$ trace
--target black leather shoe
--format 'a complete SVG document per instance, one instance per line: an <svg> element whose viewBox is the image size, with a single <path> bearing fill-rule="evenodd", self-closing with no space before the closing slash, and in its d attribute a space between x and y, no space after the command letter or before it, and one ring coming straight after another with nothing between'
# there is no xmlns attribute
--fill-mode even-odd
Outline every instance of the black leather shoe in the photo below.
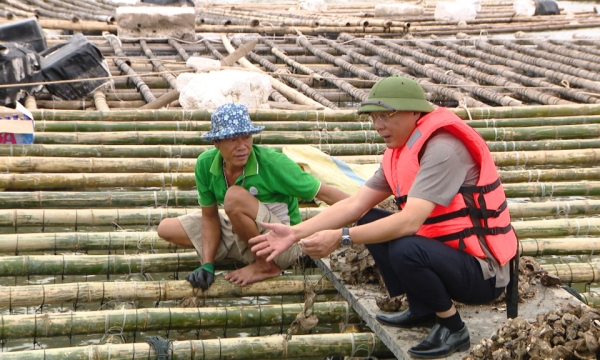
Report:
<svg viewBox="0 0 600 360"><path fill-rule="evenodd" d="M433 359L446 357L457 351L465 351L469 349L470 345L470 338L468 330L465 323L460 331L452 332L447 328L437 323L432 329L428 335L422 342L408 350L408 354L415 358L428 359Z"/></svg>
<svg viewBox="0 0 600 360"><path fill-rule="evenodd" d="M435 318L435 314L428 315L417 317L413 316L409 308L405 311L398 314L392 315L379 314L376 316L376 320L383 324L396 327L404 328L419 327L419 326L426 327L431 327L436 323Z"/></svg>

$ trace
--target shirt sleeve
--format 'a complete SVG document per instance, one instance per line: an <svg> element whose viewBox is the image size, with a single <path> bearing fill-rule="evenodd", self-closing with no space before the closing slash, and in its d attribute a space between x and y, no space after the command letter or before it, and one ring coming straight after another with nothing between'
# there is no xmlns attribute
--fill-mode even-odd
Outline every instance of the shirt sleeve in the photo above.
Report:
<svg viewBox="0 0 600 360"><path fill-rule="evenodd" d="M200 206L207 207L215 205L217 202L214 192L209 189L209 180L210 172L201 170L204 168L200 164L200 160L198 160L195 169L195 177L198 194L198 202Z"/></svg>
<svg viewBox="0 0 600 360"><path fill-rule="evenodd" d="M455 137L449 134L443 134L439 136L432 137L425 146L420 161L420 169L410 190L408 196L424 199L443 206L448 206L460 188L465 182L468 173L473 173L473 168L477 166L474 160L462 142Z"/></svg>
<svg viewBox="0 0 600 360"><path fill-rule="evenodd" d="M365 186L369 187L371 189L379 191L386 191L391 193L392 191L385 177L384 171L382 166L380 166L370 179L365 182Z"/></svg>
<svg viewBox="0 0 600 360"><path fill-rule="evenodd" d="M317 194L321 186L321 182L310 174L306 172L296 163L284 154L280 154L281 157L272 165L278 167L273 172L278 178L273 180L278 181L278 185L286 194L308 201L313 200Z"/></svg>

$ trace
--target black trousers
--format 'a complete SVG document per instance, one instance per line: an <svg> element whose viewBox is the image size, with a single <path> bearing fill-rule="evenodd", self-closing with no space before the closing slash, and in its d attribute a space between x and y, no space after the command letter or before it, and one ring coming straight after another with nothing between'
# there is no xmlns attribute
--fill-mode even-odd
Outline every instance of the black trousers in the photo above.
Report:
<svg viewBox="0 0 600 360"><path fill-rule="evenodd" d="M452 305L451 299L466 304L484 304L492 301L502 294L504 288L495 288L495 277L484 280L479 262L471 255L465 252L454 249L436 240L416 235L402 237L386 242L367 245L383 278L386 287L391 297L406 294L410 305L411 312L416 316L420 316L449 310ZM358 225L375 221L393 213L379 209L372 209L358 221Z"/></svg>

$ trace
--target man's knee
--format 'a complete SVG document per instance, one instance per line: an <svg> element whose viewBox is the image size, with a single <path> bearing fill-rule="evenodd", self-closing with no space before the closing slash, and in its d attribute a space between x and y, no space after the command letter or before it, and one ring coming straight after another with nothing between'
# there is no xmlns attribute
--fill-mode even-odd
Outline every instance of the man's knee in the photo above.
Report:
<svg viewBox="0 0 600 360"><path fill-rule="evenodd" d="M157 229L157 233L159 237L169 242L176 243L181 243L182 232L185 233L185 232L178 218L166 218L161 221ZM185 234L185 238L187 238L187 234Z"/></svg>
<svg viewBox="0 0 600 360"><path fill-rule="evenodd" d="M224 209L227 214L229 214L235 211L239 211L243 209L244 197L249 194L243 187L239 186L231 186L227 191L224 198Z"/></svg>
<svg viewBox="0 0 600 360"><path fill-rule="evenodd" d="M408 236L395 240L390 249L390 257L393 259L397 259L398 265L403 265L419 263L424 264L426 261L426 251L424 241L428 241L426 239L419 236Z"/></svg>

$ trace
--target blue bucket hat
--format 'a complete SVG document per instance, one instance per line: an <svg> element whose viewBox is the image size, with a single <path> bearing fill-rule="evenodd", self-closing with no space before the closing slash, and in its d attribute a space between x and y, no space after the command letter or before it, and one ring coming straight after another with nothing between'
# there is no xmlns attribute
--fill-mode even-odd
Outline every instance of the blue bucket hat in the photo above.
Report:
<svg viewBox="0 0 600 360"><path fill-rule="evenodd" d="M264 130L264 126L253 126L246 105L231 103L227 103L217 108L211 116L211 130L203 135L202 138L209 140L219 140L260 133Z"/></svg>

